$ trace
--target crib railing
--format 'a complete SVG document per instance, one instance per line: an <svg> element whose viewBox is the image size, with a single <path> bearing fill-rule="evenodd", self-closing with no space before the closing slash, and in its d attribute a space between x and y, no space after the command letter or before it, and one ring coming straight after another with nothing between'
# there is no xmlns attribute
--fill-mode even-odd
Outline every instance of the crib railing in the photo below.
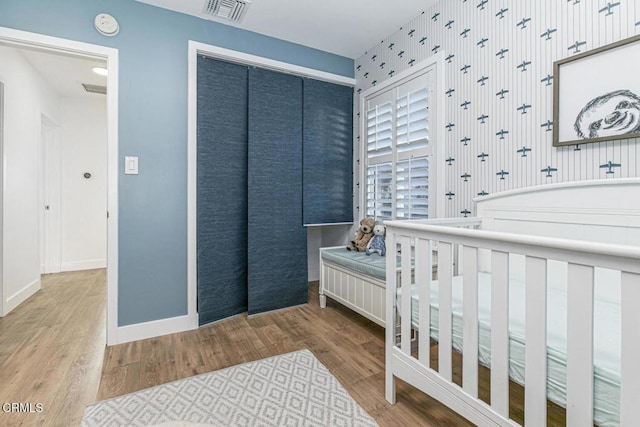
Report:
<svg viewBox="0 0 640 427"><path fill-rule="evenodd" d="M386 301L386 399L395 404L395 379L400 378L440 401L471 421L481 425L519 425L509 418L509 254L525 255L525 349L524 406L526 426L542 426L547 424L547 260L568 262L567 293L567 336L566 421L569 426L593 425L593 394L594 382L593 345L594 267L621 271L621 354L620 421L622 426L635 425L640 404L640 248L627 246L450 227L427 221L388 221L386 240L388 252L399 247L400 257L387 256ZM491 284L491 340L490 405L478 398L478 273L480 263L487 264L479 255L479 250L490 252ZM437 259L439 328L438 345L438 371L430 367L430 333L418 333L417 358L412 351L411 285L414 281L419 290L418 329L430 331L430 284L434 259ZM452 294L453 266L458 257L462 259L463 289L462 333L463 337L462 388L452 381ZM397 288L407 290L400 292L400 313L397 302ZM400 280L395 273L397 267L401 270ZM454 255L456 247L461 248L459 256ZM400 318L399 326L395 320L397 314Z"/></svg>

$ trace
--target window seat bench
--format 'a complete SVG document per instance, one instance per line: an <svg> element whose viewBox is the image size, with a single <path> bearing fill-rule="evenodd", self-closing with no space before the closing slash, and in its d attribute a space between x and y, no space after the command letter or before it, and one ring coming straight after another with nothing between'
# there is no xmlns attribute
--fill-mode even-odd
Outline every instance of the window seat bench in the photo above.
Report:
<svg viewBox="0 0 640 427"><path fill-rule="evenodd" d="M386 258L374 253L369 256L362 252L356 252L348 251L345 246L320 248L320 282L319 286L320 304L322 308L326 308L326 296L342 304L378 324L384 327L386 318L385 302L386 298Z"/></svg>

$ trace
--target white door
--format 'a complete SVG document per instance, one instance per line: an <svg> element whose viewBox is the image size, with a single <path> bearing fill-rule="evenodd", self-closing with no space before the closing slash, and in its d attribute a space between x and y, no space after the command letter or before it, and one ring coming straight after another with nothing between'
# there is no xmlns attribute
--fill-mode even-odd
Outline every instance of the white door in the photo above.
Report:
<svg viewBox="0 0 640 427"><path fill-rule="evenodd" d="M59 129L52 121L42 115L41 134L41 217L41 274L56 273L61 271L61 163Z"/></svg>

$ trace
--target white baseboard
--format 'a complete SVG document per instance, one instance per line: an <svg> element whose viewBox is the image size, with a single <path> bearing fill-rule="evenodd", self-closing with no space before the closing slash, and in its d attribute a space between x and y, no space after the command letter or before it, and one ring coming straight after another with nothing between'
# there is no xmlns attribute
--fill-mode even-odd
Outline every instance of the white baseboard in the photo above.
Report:
<svg viewBox="0 0 640 427"><path fill-rule="evenodd" d="M187 315L130 325L118 327L116 334L116 342L112 343L107 344L112 345L151 338L169 334L192 330L198 328L198 319L197 314L191 316Z"/></svg>
<svg viewBox="0 0 640 427"><path fill-rule="evenodd" d="M23 302L27 300L31 296L37 292L41 288L41 284L40 279L37 279L20 290L11 296L9 296L3 304L4 310L2 310L2 316L5 316Z"/></svg>
<svg viewBox="0 0 640 427"><path fill-rule="evenodd" d="M61 267L61 271L75 271L95 269L102 268L106 268L106 263L107 265L106 259L99 259L95 260L89 260L70 262L66 262L62 263Z"/></svg>

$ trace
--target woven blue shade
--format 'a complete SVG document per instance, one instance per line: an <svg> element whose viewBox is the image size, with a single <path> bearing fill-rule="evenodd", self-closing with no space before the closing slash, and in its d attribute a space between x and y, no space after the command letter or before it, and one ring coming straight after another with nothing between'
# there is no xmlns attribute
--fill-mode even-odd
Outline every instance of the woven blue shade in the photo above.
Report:
<svg viewBox="0 0 640 427"><path fill-rule="evenodd" d="M198 294L199 324L204 324L247 311L247 140L248 136L247 121L248 96L247 89L248 71L246 67L207 58L201 56L198 60L197 115L197 246Z"/></svg>
<svg viewBox="0 0 640 427"><path fill-rule="evenodd" d="M302 223L302 79L294 76L251 67L249 71L249 96L248 209L248 285L249 315L299 304L307 303L307 235Z"/></svg>
<svg viewBox="0 0 640 427"><path fill-rule="evenodd" d="M353 88L310 79L304 79L303 138L303 204L304 224L323 224L349 222L353 220Z"/></svg>
<svg viewBox="0 0 640 427"><path fill-rule="evenodd" d="M204 57L198 59L197 138L197 242L198 310L201 325L247 311L252 314L307 303L307 234L303 224L352 222L352 120L353 92L350 88L257 68L250 68Z"/></svg>

